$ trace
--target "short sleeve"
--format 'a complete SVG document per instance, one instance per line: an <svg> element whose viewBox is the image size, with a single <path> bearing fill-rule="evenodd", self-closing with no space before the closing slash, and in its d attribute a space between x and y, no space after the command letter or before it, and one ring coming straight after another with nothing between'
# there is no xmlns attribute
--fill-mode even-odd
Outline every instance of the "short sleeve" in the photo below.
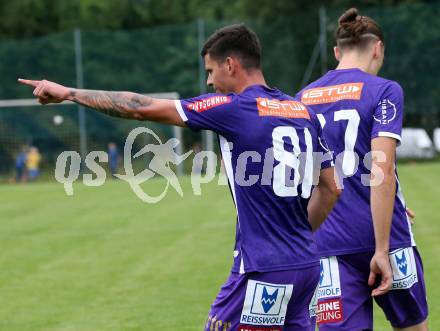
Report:
<svg viewBox="0 0 440 331"><path fill-rule="evenodd" d="M238 98L236 94L206 94L194 98L175 101L176 109L183 120L190 129L197 131L203 129L210 130L222 134L229 132L232 129L234 113L236 113L238 109Z"/></svg>
<svg viewBox="0 0 440 331"><path fill-rule="evenodd" d="M397 82L388 82L385 86L376 106L373 115L373 122L371 135L371 139L378 137L390 137L396 139L399 145L400 144L403 118L404 104L403 90Z"/></svg>

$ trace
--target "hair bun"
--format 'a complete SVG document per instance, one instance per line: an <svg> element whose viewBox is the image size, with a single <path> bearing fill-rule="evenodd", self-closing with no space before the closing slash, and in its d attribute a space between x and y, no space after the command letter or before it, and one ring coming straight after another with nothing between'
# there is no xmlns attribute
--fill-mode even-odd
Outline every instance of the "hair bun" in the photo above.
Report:
<svg viewBox="0 0 440 331"><path fill-rule="evenodd" d="M384 38L383 33L379 25L370 17L359 15L357 8L350 8L343 13L338 20L338 26L335 32L336 39L338 47L342 47L365 46L372 37L376 37L384 43Z"/></svg>
<svg viewBox="0 0 440 331"><path fill-rule="evenodd" d="M350 8L343 14L341 16L338 21L339 25L341 25L345 23L349 23L357 20L359 16L358 14L358 10L355 8Z"/></svg>
<svg viewBox="0 0 440 331"><path fill-rule="evenodd" d="M338 21L339 23L338 32L339 38L350 38L355 41L359 40L362 35L366 32L368 26L367 22L364 21L363 16L358 15L358 10L355 8L350 8L340 17Z"/></svg>

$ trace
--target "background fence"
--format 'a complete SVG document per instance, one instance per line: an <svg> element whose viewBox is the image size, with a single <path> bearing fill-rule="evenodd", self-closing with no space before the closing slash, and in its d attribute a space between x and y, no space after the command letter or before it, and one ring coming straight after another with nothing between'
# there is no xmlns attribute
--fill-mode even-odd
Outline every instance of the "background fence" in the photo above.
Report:
<svg viewBox="0 0 440 331"><path fill-rule="evenodd" d="M0 100L28 98L32 95L29 89L16 83L18 77L53 80L69 86L82 86L86 88L113 90L128 90L143 93L178 92L181 97L191 97L205 92L205 77L199 51L203 42L215 29L232 22L198 20L189 24L168 26L142 30L120 31L69 31L36 39L0 41ZM381 75L399 82L403 87L406 95L405 126L424 127L430 134L440 123L440 86L439 82L440 68L440 4L420 4L389 8L373 8L362 12L373 17L384 27L386 42L386 59ZM304 12L291 16L279 16L268 22L245 21L259 34L263 47L263 64L268 83L281 89L290 94L295 94L303 84L316 78L328 69L334 68L336 64L332 54L333 34L338 16L343 12L343 8L321 9L320 11ZM0 175L7 177L13 173L15 157L22 145L36 145L43 155L43 168L52 169L57 156L63 150L81 150L79 113L77 105L57 105L50 108L32 107L0 107ZM121 150L129 131L136 126L145 125L151 128L165 139L172 136L172 129L159 125L110 118L87 110L82 138L87 140L87 150L106 150L108 142L115 142ZM192 148L194 144L202 142L208 150L213 148L209 143L212 137L184 130L185 149ZM53 122L56 115L63 116L63 122L58 124Z"/></svg>

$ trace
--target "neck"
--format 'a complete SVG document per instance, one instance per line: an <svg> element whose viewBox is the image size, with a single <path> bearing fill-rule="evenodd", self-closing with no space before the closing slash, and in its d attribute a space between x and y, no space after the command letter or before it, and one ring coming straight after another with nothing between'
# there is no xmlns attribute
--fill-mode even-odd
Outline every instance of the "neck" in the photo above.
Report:
<svg viewBox="0 0 440 331"><path fill-rule="evenodd" d="M262 85L267 87L267 84L264 78L263 74L261 70L250 70L252 71L247 71L240 77L239 82L236 87L234 92L236 93L240 93L250 86L255 85Z"/></svg>
<svg viewBox="0 0 440 331"><path fill-rule="evenodd" d="M349 52L351 53L344 54L341 59L336 69L351 69L356 68L368 73L375 75L377 75L377 71L373 68L373 64L372 62L367 56L359 54L358 52Z"/></svg>

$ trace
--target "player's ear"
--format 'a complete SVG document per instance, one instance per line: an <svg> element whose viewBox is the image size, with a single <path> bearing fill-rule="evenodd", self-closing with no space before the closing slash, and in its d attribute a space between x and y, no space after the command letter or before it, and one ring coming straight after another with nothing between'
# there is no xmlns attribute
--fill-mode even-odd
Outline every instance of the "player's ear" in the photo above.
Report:
<svg viewBox="0 0 440 331"><path fill-rule="evenodd" d="M227 57L225 60L226 68L227 71L230 75L235 71L236 67L235 59L231 57Z"/></svg>
<svg viewBox="0 0 440 331"><path fill-rule="evenodd" d="M334 52L335 59L339 62L341 59L342 54L340 48L336 46L333 48Z"/></svg>
<svg viewBox="0 0 440 331"><path fill-rule="evenodd" d="M375 58L379 58L383 56L384 50L384 46L383 42L379 40L374 43L374 56Z"/></svg>

